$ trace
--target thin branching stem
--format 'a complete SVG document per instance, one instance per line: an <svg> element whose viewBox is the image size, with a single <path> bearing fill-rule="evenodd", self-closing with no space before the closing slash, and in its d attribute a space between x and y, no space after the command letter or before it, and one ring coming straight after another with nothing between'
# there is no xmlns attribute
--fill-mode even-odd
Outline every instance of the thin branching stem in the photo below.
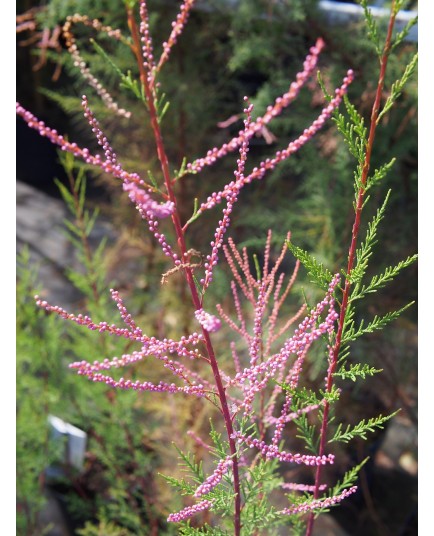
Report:
<svg viewBox="0 0 434 536"><path fill-rule="evenodd" d="M140 50L140 37L133 11L127 8L128 22L134 43L133 48L138 64L141 82L145 91L146 99L148 105L151 124L153 131L160 163L168 196L173 203L175 208L171 217L174 226L181 258L185 258L187 251L184 234L178 210L176 197L173 189L168 162L154 101L154 97L144 65ZM212 343L208 331L202 329L205 343L220 402L228 438L230 452L233 462L232 468L233 472L233 482L235 497L234 524L234 535L239 536L241 531L241 501L237 451L234 436L234 431L225 390ZM191 268L186 265L183 269L190 292L195 310L202 309L202 301L195 284Z"/></svg>

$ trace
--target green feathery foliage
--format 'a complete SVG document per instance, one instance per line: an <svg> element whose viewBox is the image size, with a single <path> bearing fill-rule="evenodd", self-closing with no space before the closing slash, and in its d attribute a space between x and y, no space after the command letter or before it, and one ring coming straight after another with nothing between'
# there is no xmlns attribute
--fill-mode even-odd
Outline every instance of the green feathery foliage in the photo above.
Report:
<svg viewBox="0 0 434 536"><path fill-rule="evenodd" d="M294 421L296 425L298 434L295 436L303 440L306 449L313 454L317 454L319 445L319 440L317 432L317 428L316 424L310 424L306 414L303 413Z"/></svg>
<svg viewBox="0 0 434 536"><path fill-rule="evenodd" d="M232 532L224 530L218 527L212 527L207 524L200 528L191 527L189 524L186 525L179 528L179 534L183 536L198 536L202 535L215 536L230 536Z"/></svg>
<svg viewBox="0 0 434 536"><path fill-rule="evenodd" d="M370 10L368 4L368 0L360 0L360 3L363 8L364 12L364 17L366 24L366 29L369 41L374 45L376 53L379 58L381 57L382 49L381 38L378 30L377 23Z"/></svg>
<svg viewBox="0 0 434 536"><path fill-rule="evenodd" d="M354 326L354 321L349 322L349 326L342 338L342 345L355 340L364 334L369 333L383 329L387 325L398 318L401 314L414 304L414 302L412 302L398 310L389 312L382 316L375 315L374 319L365 326L365 322L362 318L357 329Z"/></svg>
<svg viewBox="0 0 434 536"><path fill-rule="evenodd" d="M368 376L372 376L383 371L383 369L376 369L366 364L357 363L353 365L351 363L347 370L344 364L334 375L343 379L349 379L355 382L358 378L362 378L363 380ZM346 355L343 360L346 360Z"/></svg>
<svg viewBox="0 0 434 536"><path fill-rule="evenodd" d="M367 439L366 432L373 432L377 429L384 429L384 423L394 417L400 410L398 410L387 416L378 415L378 417L372 418L367 421L364 419L360 421L357 425L353 426L348 425L344 431L342 423L338 425L334 435L329 441L329 443L336 442L343 442L347 443L353 439L359 437L365 440Z"/></svg>
<svg viewBox="0 0 434 536"><path fill-rule="evenodd" d="M33 296L40 289L38 283L39 266L32 266L29 248L24 248L20 253L17 260L17 295L21 298L17 300L16 317L16 379L16 492L17 508L16 525L18 534L35 534L48 528L40 525L39 516L47 500L43 487L44 472L49 466L62 460L62 444L51 443L47 415L65 411L65 402L57 386L62 380L62 365L58 357L64 350L65 327L45 316L43 311L35 311Z"/></svg>
<svg viewBox="0 0 434 536"><path fill-rule="evenodd" d="M368 223L368 228L365 239L356 250L356 265L353 269L350 274L346 275L352 284L359 284L367 270L370 257L371 257L374 245L377 243L376 238L379 224L384 217L387 203L391 192L389 190L381 207L378 209L376 214L372 221Z"/></svg>
<svg viewBox="0 0 434 536"><path fill-rule="evenodd" d="M344 95L344 101L345 107L348 115L348 119L341 113L337 111L334 114L334 121L338 129L347 145L350 152L361 166L363 164L365 156L367 141L367 129L364 123L364 119L357 110L355 106L350 101L347 95Z"/></svg>
<svg viewBox="0 0 434 536"><path fill-rule="evenodd" d="M320 263L311 255L307 252L296 246L289 241L287 241L287 246L293 254L303 265L306 269L308 274L311 278L311 282L316 284L325 291L326 291L333 277L332 273Z"/></svg>
<svg viewBox="0 0 434 536"><path fill-rule="evenodd" d="M410 20L406 25L401 32L399 32L395 35L394 40L391 47L391 51L392 51L402 43L409 33L412 27L416 25L418 21L418 17L416 15L414 18L410 19Z"/></svg>
<svg viewBox="0 0 434 536"><path fill-rule="evenodd" d="M357 480L360 471L364 465L368 462L369 458L366 458L358 464L346 472L342 478L329 492L329 496L331 497L340 493L345 489L355 484Z"/></svg>
<svg viewBox="0 0 434 536"><path fill-rule="evenodd" d="M390 94L387 99L377 119L377 124L379 124L383 116L388 113L398 98L401 96L404 86L406 86L408 82L415 72L417 67L418 59L418 54L415 54L408 65L406 66L403 74L401 78L393 83L390 90Z"/></svg>
<svg viewBox="0 0 434 536"><path fill-rule="evenodd" d="M350 299L352 301L363 298L367 294L376 292L378 289L383 288L386 284L390 282L405 268L416 262L418 256L415 254L400 262L395 267L388 267L383 273L373 276L371 280L367 286L364 285L359 289L355 286Z"/></svg>
<svg viewBox="0 0 434 536"><path fill-rule="evenodd" d="M197 488L205 479L202 462L196 462L193 454L183 452L175 445L173 445L179 456L179 466L182 472L189 476L190 480L195 484L186 481L185 478L180 479L169 475L161 475L170 485L177 488L182 495L193 495Z"/></svg>

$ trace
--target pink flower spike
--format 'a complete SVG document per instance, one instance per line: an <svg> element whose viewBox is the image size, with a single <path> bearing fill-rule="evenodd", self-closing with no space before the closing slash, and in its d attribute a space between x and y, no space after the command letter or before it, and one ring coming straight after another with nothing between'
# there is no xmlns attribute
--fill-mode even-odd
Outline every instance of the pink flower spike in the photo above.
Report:
<svg viewBox="0 0 434 536"><path fill-rule="evenodd" d="M35 297L36 305L44 309L48 312L52 312L65 319L70 320L79 325L82 325L93 331L106 332L111 335L115 335L130 340L141 342L147 342L148 338L143 336L141 332L131 331L125 328L118 328L115 324L110 325L106 322L94 323L92 319L88 316L80 314L76 315L69 313L60 307L51 305L37 295Z"/></svg>
<svg viewBox="0 0 434 536"><path fill-rule="evenodd" d="M348 87L352 82L354 78L353 70L349 70L340 88L336 89L335 96L330 102L322 111L319 117L295 140L289 144L287 148L281 151L277 152L274 158L266 160L260 163L259 168L253 171L245 180L246 184L251 182L255 179L262 179L266 172L274 168L277 164L286 159L299 150L304 145L324 126L326 122L331 116L334 110L339 107L344 95L346 94Z"/></svg>
<svg viewBox="0 0 434 536"><path fill-rule="evenodd" d="M173 383L170 383L160 381L157 385L151 382L144 382L121 379L117 380L107 375L102 374L98 372L94 372L87 367L81 368L77 367L77 373L82 376L86 376L91 381L95 383L105 383L107 386L118 389L124 389L138 391L146 391L166 393L182 393L199 397L200 398L205 396L205 391L202 385L196 385L178 386Z"/></svg>
<svg viewBox="0 0 434 536"><path fill-rule="evenodd" d="M170 514L167 519L168 522L180 522L184 520L188 519L192 517L196 514L202 511L210 509L214 501L204 500L195 505L187 507L180 511L176 513Z"/></svg>
<svg viewBox="0 0 434 536"><path fill-rule="evenodd" d="M215 487L220 483L224 475L228 472L229 468L233 466L233 462L230 456L229 456L224 459L219 461L217 467L210 477L207 478L197 489L194 494L195 497L200 497L207 494Z"/></svg>
<svg viewBox="0 0 434 536"><path fill-rule="evenodd" d="M84 360L75 362L69 364L69 369L75 369L79 375L89 376L102 370L108 370L111 368L117 368L124 367L142 360L144 356L143 352L134 352L131 354L124 354L119 358L115 357L111 360L105 358L102 362L94 361L92 364Z"/></svg>
<svg viewBox="0 0 434 536"><path fill-rule="evenodd" d="M110 145L106 137L103 133L93 113L90 109L86 95L82 95L82 106L84 110L84 117L88 120L89 124L92 128L92 131L95 135L97 139L99 145L103 148L106 159L106 162L111 164L115 166L118 164L116 154Z"/></svg>
<svg viewBox="0 0 434 536"><path fill-rule="evenodd" d="M223 211L223 215L215 232L214 239L211 243L212 249L211 254L207 256L207 261L205 264L205 277L200 281L203 285L202 293L204 293L211 283L213 279L213 271L218 262L220 248L222 247L225 234L230 224L231 219L230 217L234 206L238 199L238 194L244 182L244 169L249 149L248 139L244 138L239 151L240 157L237 161L237 169L234 173L235 177L235 181L231 181L227 187L228 188L227 203L226 207ZM246 117L244 124L244 132L247 131L251 122L252 105L248 105L244 110ZM243 99L247 102L247 96Z"/></svg>
<svg viewBox="0 0 434 536"><path fill-rule="evenodd" d="M336 90L335 96L330 102L322 111L318 118L295 140L289 143L286 149L277 152L273 158L268 158L259 164L259 166L254 168L252 172L237 183L238 190L241 190L244 185L249 184L254 180L260 180L265 176L267 172L272 170L281 162L287 159L299 150L323 127L334 111L340 104L347 91L348 87L352 82L354 78L353 71L349 70L340 88ZM199 207L198 214L203 212L212 208L226 198L230 198L234 187L230 184L225 186L223 190L219 192L215 192ZM247 135L243 135L243 139L248 137Z"/></svg>
<svg viewBox="0 0 434 536"><path fill-rule="evenodd" d="M358 488L356 485L350 488L345 490L338 495L332 497L310 501L285 509L279 512L279 514L284 515L292 515L300 513L305 513L316 509L325 508L336 505L347 497L356 492Z"/></svg>
<svg viewBox="0 0 434 536"><path fill-rule="evenodd" d="M146 1L140 1L140 19L141 17L140 30L142 45L143 64L148 74L148 81L151 87L153 84L154 75L155 67L155 62L153 54L153 50L152 39L150 33L149 24L149 20L147 8Z"/></svg>
<svg viewBox="0 0 434 536"><path fill-rule="evenodd" d="M195 0L184 0L180 7L180 11L177 16L176 21L172 22L172 31L168 39L168 41L163 43L163 51L157 66L157 71L159 71L163 65L168 60L170 52L172 48L176 43L179 36L182 32L185 25L188 19L191 10L194 4Z"/></svg>
<svg viewBox="0 0 434 536"><path fill-rule="evenodd" d="M169 217L174 212L175 204L171 201L161 204L152 199L146 191L139 187L135 183L124 181L123 188L128 194L131 201L135 204L137 209L144 219L148 219L151 217L162 219Z"/></svg>
<svg viewBox="0 0 434 536"><path fill-rule="evenodd" d="M204 329L209 332L214 332L218 331L221 327L221 321L217 317L206 312L202 309L200 309L195 311L196 318L203 328Z"/></svg>
<svg viewBox="0 0 434 536"><path fill-rule="evenodd" d="M266 459L277 459L282 462L286 462L300 464L304 464L308 466L317 466L329 464L333 464L335 457L333 454L319 456L299 454L299 453L294 454L284 451L280 451L276 446L268 444L255 438L243 435L236 431L233 435L234 439L237 439L239 443L244 443L251 448L257 448Z"/></svg>
<svg viewBox="0 0 434 536"><path fill-rule="evenodd" d="M121 297L120 298L119 292L113 289L110 289L111 296L117 306L122 319L130 328L134 332L138 334L142 335L141 329L137 327L134 320L131 315L126 308Z"/></svg>
<svg viewBox="0 0 434 536"><path fill-rule="evenodd" d="M100 81L93 75L80 54L74 37L71 30L73 24L81 23L99 32L104 32L109 36L119 41L123 39L120 30L115 30L108 26L103 25L96 19L91 20L86 16L75 14L75 15L66 17L66 21L62 29L68 51L71 55L75 66L80 70L81 74L86 81L97 93L101 98L107 108L118 115L128 118L131 116L131 112L119 107L110 94L102 85Z"/></svg>
<svg viewBox="0 0 434 536"><path fill-rule="evenodd" d="M234 138L229 142L224 144L221 148L215 148L209 151L205 157L197 159L192 163L187 165L187 171L200 172L205 166L209 166L215 163L218 159L235 150L246 140L263 131L264 127L275 117L281 114L283 110L291 104L298 95L300 91L312 74L317 64L319 54L325 45L323 39L319 38L314 47L310 48L310 53L306 58L303 64L303 71L297 74L295 82L292 82L287 92L282 96L277 98L273 106L269 106L266 112L263 116L258 118L250 125L248 130L243 133L240 132L239 136Z"/></svg>
<svg viewBox="0 0 434 536"><path fill-rule="evenodd" d="M255 309L255 313L253 331L253 338L252 338L249 350L250 362L251 367L255 367L260 356L263 345L263 334L262 323L267 303L266 294L268 281L263 281L260 288Z"/></svg>
<svg viewBox="0 0 434 536"><path fill-rule="evenodd" d="M43 121L39 121L33 114L25 109L18 103L16 103L16 113L24 119L30 128L37 130L41 136L46 137L54 144L58 146L64 151L70 152L76 157L80 158L88 164L93 165L114 176L114 177L129 181L139 185L145 185L144 181L135 173L130 173L123 170L119 164L115 164L110 160L103 160L100 155L92 155L87 148L81 148L75 143L70 142L63 136L58 134L56 130L47 127Z"/></svg>
<svg viewBox="0 0 434 536"><path fill-rule="evenodd" d="M315 485L310 485L295 483L285 483L281 485L282 489L294 491L301 491L314 492L315 490ZM321 484L318 489L322 491L322 490L326 489L327 485L325 484Z"/></svg>

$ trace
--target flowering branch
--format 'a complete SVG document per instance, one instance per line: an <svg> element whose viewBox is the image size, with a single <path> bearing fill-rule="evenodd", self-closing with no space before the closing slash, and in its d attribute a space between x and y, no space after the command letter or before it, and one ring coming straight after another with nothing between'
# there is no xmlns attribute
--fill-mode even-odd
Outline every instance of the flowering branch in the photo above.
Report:
<svg viewBox="0 0 434 536"><path fill-rule="evenodd" d="M195 0L184 0L180 7L180 11L176 19L172 24L172 31L169 37L167 42L163 42L163 52L159 60L156 70L158 72L164 64L169 59L169 55L172 48L176 43L179 36L182 32L185 25L188 19L191 10L194 4Z"/></svg>
<svg viewBox="0 0 434 536"><path fill-rule="evenodd" d="M315 485L279 482L280 489L312 493L311 500L295 500L292 505L271 515L290 516L308 513L306 536L311 536L316 512L339 503L357 490L351 476L321 499L319 493L328 487L322 482L322 467L334 463L335 455L326 451L331 400L340 393L334 385L337 364L345 339L345 327L351 304L350 292L358 257L357 244L366 191L370 186L368 177L376 128L381 117L380 106L396 10L394 1L386 42L381 59L380 74L365 153L357 183L355 215L342 300L335 309L341 275L326 271L315 260L310 267L318 270L325 295L313 308L303 305L281 322L281 312L295 281L301 263L308 264L303 252L290 244L290 233L272 264L272 232L268 232L261 265L256 261L256 273L252 273L247 249L238 250L232 238L227 237L239 197L244 186L264 176L310 141L336 112L342 101L348 106L347 91L355 76L350 69L315 121L294 140L250 171L246 171L250 140L292 104L316 68L324 43L320 37L310 50L302 69L287 91L266 109L265 114L252 120L253 107L245 96L244 126L233 139L186 165L183 172L173 178L161 127L158 75L182 32L194 5L194 0L185 0L181 5L168 40L163 43L161 57L156 62L146 0L139 1L140 22L136 21L133 1L125 2L130 38L125 39L119 31L81 15L68 17L63 29L68 50L84 78L96 91L112 112L128 118L130 114L118 105L89 70L79 52L72 30L72 24L81 23L128 46L133 53L139 70L140 81L130 81L139 100L146 105L159 163L161 188L147 184L139 175L125 171L90 107L86 96L82 96L82 108L102 154L92 154L48 127L17 103L17 113L34 129L65 151L121 180L123 190L135 206L168 262L161 279L163 285L173 273L183 274L188 289L198 332L184 334L179 340L145 335L129 312L117 290L109 291L123 323L122 327L79 314L73 314L36 296L36 304L47 311L91 330L116 336L141 346L120 356L93 362L82 360L71 363L70 368L95 383L104 383L112 388L189 395L207 400L218 408L222 420L223 440L213 428L211 435L215 449L191 432L194 439L215 457L216 468L207 478L191 464L195 479L194 484L179 483L181 490L200 501L168 516L168 522L182 523L202 511L233 513L233 535L239 536L249 517L248 510L253 488L259 481L256 498L263 498L266 488L263 468L267 463L270 481L275 478L273 463L291 463L315 468ZM212 193L198 208L191 219L184 223L178 205L175 181L187 173L197 173L238 148L239 156L233 178L220 191ZM324 341L328 357L325 389L317 395L303 391L302 374L309 351L319 338ZM207 256L188 248L187 229L196 218L224 201L225 205L213 235ZM320 417L319 449L308 437L305 444L314 454L284 450L285 427L306 422L308 416L316 414ZM216 267L222 260L222 250L233 278L230 285L235 310L229 314L220 303L216 307L218 317L208 302ZM149 358L155 359L172 380L155 382L119 377L118 370ZM234 341L224 342L232 357L231 372L225 371L224 355L217 357L213 340L218 341L225 323L245 345L240 350ZM347 439L385 421L386 417L335 436L334 440ZM361 290L356 299L392 277L408 260ZM297 258L292 274L286 275L284 259L289 248ZM252 464L247 460L252 450L256 452ZM196 256L201 262L191 262Z"/></svg>
<svg viewBox="0 0 434 536"><path fill-rule="evenodd" d="M349 70L340 88L337 89L335 96L323 110L319 116L312 124L309 128L305 129L302 135L292 142L290 142L287 148L281 151L277 151L274 158L265 160L259 164L259 167L255 167L250 174L240 179L239 183L226 185L222 191L213 193L208 198L206 202L202 203L197 212L197 217L204 211L212 208L226 198L232 195L235 187L241 189L245 184L249 184L254 180L261 180L267 172L272 170L280 163L287 159L301 148L305 144L323 127L326 122L332 115L334 111L340 104L344 95L346 94L348 87L352 82L354 78L353 70Z"/></svg>
<svg viewBox="0 0 434 536"><path fill-rule="evenodd" d="M287 93L276 99L274 105L268 106L266 113L250 124L248 128L240 132L238 137L233 138L230 142L224 144L220 149L216 148L209 150L206 157L195 160L193 163L187 164L186 170L192 172L198 173L206 166L213 165L218 159L235 150L263 129L266 124L276 117L296 99L301 89L312 75L317 64L318 57L325 45L323 39L319 38L314 46L310 49L310 53L306 58L303 65L303 70L296 75L296 81L292 82Z"/></svg>
<svg viewBox="0 0 434 536"><path fill-rule="evenodd" d="M78 67L83 77L91 87L93 87L107 107L109 109L118 115L127 118L131 118L131 112L119 107L110 94L102 85L98 79L92 74L81 56L71 29L74 24L81 23L98 31L106 33L108 37L125 42L120 30L111 28L102 24L96 19L91 20L86 16L76 14L72 16L68 16L62 30L68 50L72 57L75 66Z"/></svg>

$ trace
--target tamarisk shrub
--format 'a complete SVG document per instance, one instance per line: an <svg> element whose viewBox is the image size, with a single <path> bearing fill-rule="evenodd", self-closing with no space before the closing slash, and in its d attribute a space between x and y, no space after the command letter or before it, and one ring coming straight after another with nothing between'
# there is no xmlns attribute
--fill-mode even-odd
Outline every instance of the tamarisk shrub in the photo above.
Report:
<svg viewBox="0 0 434 536"><path fill-rule="evenodd" d="M338 504L357 491L357 474L364 462L350 469L334 486L325 480L323 468L334 463L333 442L348 442L380 428L394 415L370 417L354 426L336 423L336 407L345 384L337 386L337 379L358 381L379 372L366 364L350 361L351 344L364 334L380 329L399 316L410 304L365 323L356 319L356 303L367 295L377 291L417 259L414 255L367 280L366 275L380 222L384 219L389 192L367 227L365 238L361 240L362 216L371 189L376 188L395 162L391 161L372 172L370 166L376 131L416 68L416 56L405 68L401 79L392 84L385 99L385 77L388 58L410 29L393 36L394 21L404 1L393 1L384 45L366 2L362 2L369 34L378 56L380 71L369 125L346 96L355 74L350 70L342 75L342 83L330 94L319 77L325 100L320 115L286 146L250 169L248 156L251 139L293 104L303 86L316 73L319 55L326 44L320 36L310 49L300 71L285 93L270 104L263 115L255 117L249 98L245 96L244 122L237 135L219 147L212 148L202 157L185 162L177 172L170 163L161 127L168 107L158 79L194 8L194 0L184 0L160 55L156 53L146 1L124 0L130 36L85 15L69 15L63 28L66 45L85 81L90 84L113 114L128 118L130 111L120 106L88 68L73 33L77 23L107 35L130 48L140 79L122 71L96 42L94 47L120 79L120 84L146 107L160 167L160 175L145 177L127 170L111 145L85 94L82 98L83 114L101 149L100 154L79 146L38 119L17 103L17 113L30 126L63 150L112 176L132 202L167 260L167 268L162 276L162 284L175 274L182 274L191 300L191 314L198 329L173 339L147 334L138 326L116 288L109 291L122 323L117 324L94 320L90 315L71 313L36 296L36 305L85 328L128 340L136 349L119 357L102 356L98 361L77 360L69 367L91 381L122 390L155 392L157 396L191 396L202 400L214 410L209 441L190 433L209 453L216 467L209 471L192 454L177 450L189 478L164 477L186 499L179 510L168 515L168 522L179 524L180 534L278 534L281 526L286 533L312 535L316 515ZM292 242L289 232L274 263L272 249L272 229L266 236L262 264L253 258L254 271L246 248L239 249L229 235L231 223L245 188L265 178L279 165L301 149L330 120L334 121L356 162L354 177L354 216L346 266L332 272ZM238 150L235 172L222 189L194 202L191 218L181 219L176 185L188 175L196 175L222 158ZM305 303L291 318L282 318L282 310L301 264L324 294L318 304ZM128 379L117 370L152 358L173 375L173 382ZM324 364L324 384L317 392L303 386L303 371L311 347L323 344ZM205 212L221 209L220 219L209 233L209 249L205 256L195 250L189 234ZM233 312L211 301L216 269L226 263L232 274ZM309 483L284 481L283 465L311 467L313 477ZM288 277L282 264L289 249L297 259L293 274ZM303 451L293 451L289 439L296 436L304 441ZM274 500L279 490L287 506ZM346 113L337 111L343 103Z"/></svg>

